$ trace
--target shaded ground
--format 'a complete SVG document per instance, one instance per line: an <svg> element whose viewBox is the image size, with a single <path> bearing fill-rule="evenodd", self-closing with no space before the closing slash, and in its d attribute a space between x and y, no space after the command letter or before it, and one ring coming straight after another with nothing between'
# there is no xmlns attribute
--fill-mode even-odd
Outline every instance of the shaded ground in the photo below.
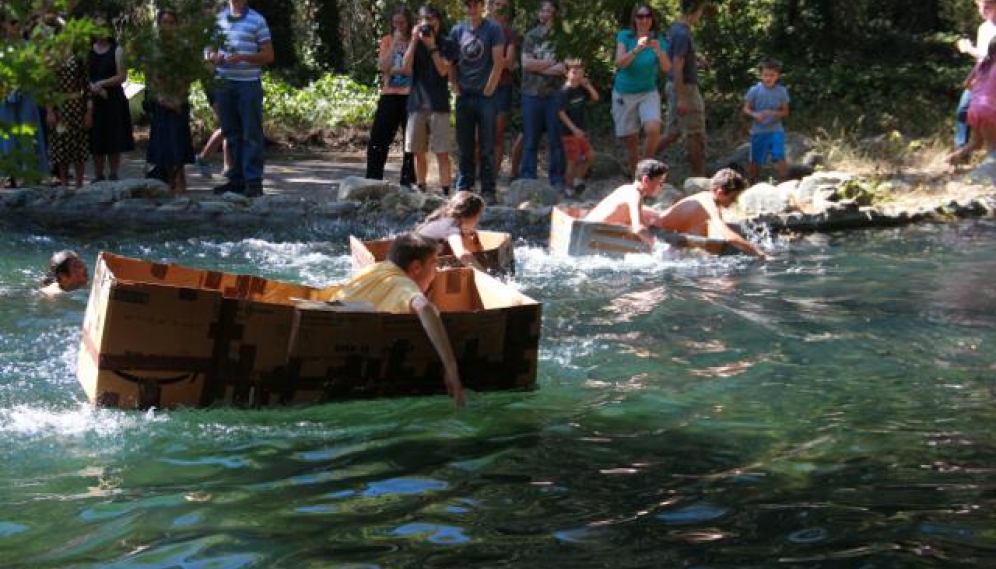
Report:
<svg viewBox="0 0 996 569"><path fill-rule="evenodd" d="M336 189L332 183L348 176L363 176L365 172L365 154L356 152L268 152L264 181L264 192L268 194L290 194L299 193L317 196L328 193L330 198ZM221 174L220 154L213 164L213 179L203 178L196 167L188 165L186 169L188 191L194 194L211 191L213 187L224 183L225 179ZM146 169L143 150L137 150L125 155L122 162L121 178L142 178ZM399 177L400 162L389 161L385 171L386 179L395 180ZM88 165L87 180L92 179L92 165Z"/></svg>

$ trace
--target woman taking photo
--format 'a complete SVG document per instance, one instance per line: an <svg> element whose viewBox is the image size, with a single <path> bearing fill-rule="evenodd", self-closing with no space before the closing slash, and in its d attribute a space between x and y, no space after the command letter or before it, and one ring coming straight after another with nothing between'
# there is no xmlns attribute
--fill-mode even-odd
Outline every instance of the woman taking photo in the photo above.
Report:
<svg viewBox="0 0 996 569"><path fill-rule="evenodd" d="M666 41L661 33L658 18L654 9L644 2L635 6L631 12L630 27L619 32L616 37L615 66L617 70L612 95L612 114L616 136L622 140L627 153L628 171L633 172L640 157L638 153L639 134L641 127L645 134L644 158L652 158L660 137L661 121L661 103L657 76L670 70L670 61L666 54Z"/></svg>

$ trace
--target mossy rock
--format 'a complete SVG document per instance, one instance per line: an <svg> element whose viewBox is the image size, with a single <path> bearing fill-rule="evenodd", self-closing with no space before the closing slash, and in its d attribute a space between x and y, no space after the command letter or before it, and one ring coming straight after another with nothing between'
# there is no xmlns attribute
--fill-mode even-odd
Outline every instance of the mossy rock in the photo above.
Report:
<svg viewBox="0 0 996 569"><path fill-rule="evenodd" d="M832 201L851 200L860 206L869 206L880 199L878 188L873 184L866 182L852 179L845 182L839 186Z"/></svg>

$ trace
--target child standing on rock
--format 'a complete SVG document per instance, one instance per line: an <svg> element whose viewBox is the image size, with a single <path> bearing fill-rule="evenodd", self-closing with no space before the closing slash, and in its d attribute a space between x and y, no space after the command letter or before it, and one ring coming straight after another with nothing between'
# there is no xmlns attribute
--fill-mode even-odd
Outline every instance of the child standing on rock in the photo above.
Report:
<svg viewBox="0 0 996 569"><path fill-rule="evenodd" d="M786 87L779 83L781 64L776 59L766 58L759 63L760 81L748 90L742 111L753 119L751 130L750 157L748 168L748 176L753 182L758 179L761 166L766 165L769 157L776 167L779 180L785 180L787 175L787 162L785 148L785 134L782 119L788 115L790 98Z"/></svg>

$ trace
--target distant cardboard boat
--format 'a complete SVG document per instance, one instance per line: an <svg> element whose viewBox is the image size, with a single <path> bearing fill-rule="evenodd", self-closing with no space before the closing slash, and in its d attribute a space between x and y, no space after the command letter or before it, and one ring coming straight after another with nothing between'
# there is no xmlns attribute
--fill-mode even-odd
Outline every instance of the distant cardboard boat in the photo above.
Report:
<svg viewBox="0 0 996 569"><path fill-rule="evenodd" d="M514 247L511 235L503 232L485 231L476 231L482 250L473 254L476 260L490 275L501 278L515 276L515 266ZM351 235L350 244L353 268L358 269L377 262L385 260L393 239L386 239L362 241ZM439 266L444 267L456 267L463 265L454 255L447 244L443 253L439 258Z"/></svg>
<svg viewBox="0 0 996 569"><path fill-rule="evenodd" d="M98 256L83 327L76 372L89 400L97 405L124 408L202 407L223 404L251 407L285 404L302 404L363 398L444 394L443 367L416 315L362 311L325 302L339 286L320 289L266 279L127 258L104 252ZM466 387L479 391L533 388L535 381L542 305L490 276L466 267L439 271L428 295L441 312Z"/></svg>
<svg viewBox="0 0 996 569"><path fill-rule="evenodd" d="M651 248L626 226L614 224L588 221L583 220L589 210L564 206L557 206L552 209L549 242L550 252L557 255L570 256L598 255L613 256L621 256L634 253L651 253ZM653 233L657 239L662 240L674 247L683 248L701 248L715 254L725 254L727 245L724 240L707 238L655 229Z"/></svg>

